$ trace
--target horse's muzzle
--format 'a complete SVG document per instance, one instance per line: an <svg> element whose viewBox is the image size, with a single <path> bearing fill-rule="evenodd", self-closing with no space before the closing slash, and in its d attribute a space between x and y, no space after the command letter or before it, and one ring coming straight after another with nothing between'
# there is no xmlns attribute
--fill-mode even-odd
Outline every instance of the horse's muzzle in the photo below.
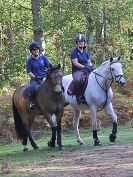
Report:
<svg viewBox="0 0 133 177"><path fill-rule="evenodd" d="M124 78L125 77L122 77L118 80L120 81L116 81L118 82L119 86L123 87L124 86L126 82Z"/></svg>
<svg viewBox="0 0 133 177"><path fill-rule="evenodd" d="M58 84L54 87L53 91L58 95L61 95L63 93L62 86L59 84Z"/></svg>

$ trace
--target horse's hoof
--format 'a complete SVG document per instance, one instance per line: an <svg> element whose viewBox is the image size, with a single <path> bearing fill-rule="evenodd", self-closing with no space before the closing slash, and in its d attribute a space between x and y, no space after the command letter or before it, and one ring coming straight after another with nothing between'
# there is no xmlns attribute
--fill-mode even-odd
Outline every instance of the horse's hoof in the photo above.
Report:
<svg viewBox="0 0 133 177"><path fill-rule="evenodd" d="M84 141L77 140L77 142L81 145L85 145Z"/></svg>
<svg viewBox="0 0 133 177"><path fill-rule="evenodd" d="M48 146L51 147L55 147L55 142L52 142L51 140L49 141L48 142Z"/></svg>
<svg viewBox="0 0 133 177"><path fill-rule="evenodd" d="M99 139L95 139L97 140L94 140L94 145L97 146L101 146L101 143Z"/></svg>
<svg viewBox="0 0 133 177"><path fill-rule="evenodd" d="M37 145L35 148L34 146L34 150L40 149L39 148Z"/></svg>
<svg viewBox="0 0 133 177"><path fill-rule="evenodd" d="M115 142L117 136L112 134L110 134L109 138L110 142Z"/></svg>
<svg viewBox="0 0 133 177"><path fill-rule="evenodd" d="M28 148L24 148L23 151L24 152L28 152Z"/></svg>
<svg viewBox="0 0 133 177"><path fill-rule="evenodd" d="M59 149L59 151L64 151L65 149L65 147L64 146L60 146Z"/></svg>

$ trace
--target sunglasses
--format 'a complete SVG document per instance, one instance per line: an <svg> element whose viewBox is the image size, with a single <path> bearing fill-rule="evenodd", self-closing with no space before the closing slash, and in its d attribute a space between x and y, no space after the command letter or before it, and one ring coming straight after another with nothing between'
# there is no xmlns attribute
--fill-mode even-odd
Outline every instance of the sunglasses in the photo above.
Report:
<svg viewBox="0 0 133 177"><path fill-rule="evenodd" d="M33 51L35 51L39 50L39 48L34 48Z"/></svg>

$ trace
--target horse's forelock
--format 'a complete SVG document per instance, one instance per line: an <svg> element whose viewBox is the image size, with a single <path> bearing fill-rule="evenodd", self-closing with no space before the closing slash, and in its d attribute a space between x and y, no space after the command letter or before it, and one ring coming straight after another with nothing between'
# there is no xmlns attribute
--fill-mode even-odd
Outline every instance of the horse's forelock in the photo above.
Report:
<svg viewBox="0 0 133 177"><path fill-rule="evenodd" d="M55 66L51 66L53 67L48 68L47 73L49 75L58 68Z"/></svg>
<svg viewBox="0 0 133 177"><path fill-rule="evenodd" d="M62 72L61 74L60 70L58 66L53 66L47 70L47 75L46 80L53 72L56 73L60 73L61 77L62 76Z"/></svg>

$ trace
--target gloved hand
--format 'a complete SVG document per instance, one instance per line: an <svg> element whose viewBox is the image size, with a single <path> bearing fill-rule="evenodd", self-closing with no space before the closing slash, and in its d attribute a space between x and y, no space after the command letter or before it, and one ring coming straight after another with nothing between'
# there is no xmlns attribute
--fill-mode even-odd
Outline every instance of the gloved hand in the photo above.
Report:
<svg viewBox="0 0 133 177"><path fill-rule="evenodd" d="M84 67L83 70L88 73L92 72L94 69L94 67L92 66L88 66L88 65Z"/></svg>
<svg viewBox="0 0 133 177"><path fill-rule="evenodd" d="M91 73L94 69L95 69L93 65L89 66L88 66Z"/></svg>
<svg viewBox="0 0 133 177"><path fill-rule="evenodd" d="M43 78L39 76L35 76L34 79L35 81L39 81L43 80Z"/></svg>

